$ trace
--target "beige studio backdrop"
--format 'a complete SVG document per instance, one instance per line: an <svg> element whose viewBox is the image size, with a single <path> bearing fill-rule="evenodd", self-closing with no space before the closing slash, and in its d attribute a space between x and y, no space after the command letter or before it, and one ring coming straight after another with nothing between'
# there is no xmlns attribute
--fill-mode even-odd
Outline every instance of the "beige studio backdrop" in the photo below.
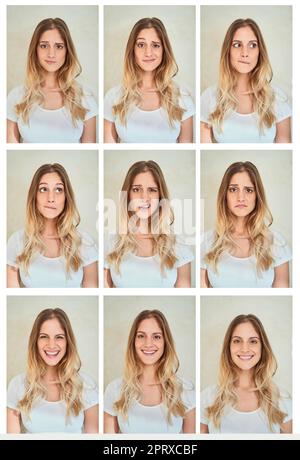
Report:
<svg viewBox="0 0 300 460"><path fill-rule="evenodd" d="M126 45L132 28L137 21L146 17L157 17L164 23L173 51L179 70L175 80L189 91L195 101L195 6L171 6L153 5L149 6L127 5L119 5L117 6L104 6L104 92L122 83L123 62Z"/></svg>
<svg viewBox="0 0 300 460"><path fill-rule="evenodd" d="M277 361L278 367L274 380L279 386L288 391L292 396L292 297L287 296L201 296L201 309L200 320L201 332L201 390L208 386L216 384L217 380L220 356L224 337L227 329L230 323L237 315L244 314L254 314L260 319L264 327Z"/></svg>
<svg viewBox="0 0 300 460"><path fill-rule="evenodd" d="M179 239L184 241L194 249L195 239L195 151L191 150L175 150L171 151L161 150L140 150L126 151L108 150L104 152L104 198L107 200L113 200L117 207L119 199L119 194L128 170L135 162L143 160L152 160L158 163L164 175L171 201L174 199L173 206L175 216L174 227L180 231L178 234ZM192 286L195 286L194 262L192 262ZM117 218L112 217L113 223L117 223ZM105 228L105 232L109 232L109 228ZM108 218L108 213L105 212L106 218ZM105 227L108 222L105 218ZM105 205L105 210L109 209Z"/></svg>
<svg viewBox="0 0 300 460"><path fill-rule="evenodd" d="M98 241L98 152L89 150L56 150L50 151L46 150L7 151L7 239L14 232L25 227L26 204L27 196L31 181L36 170L45 163L59 163L66 169L73 188L78 209L81 219L79 229L85 230L93 237L96 242Z"/></svg>
<svg viewBox="0 0 300 460"><path fill-rule="evenodd" d="M98 101L98 88L99 84L98 77L98 6L83 6L49 5L45 6L37 5L27 5L25 6L7 6L7 92L17 86L24 84L26 67L27 53L31 38L35 28L41 20L52 17L53 18L59 17L65 21L70 31L71 36L74 43L78 58L82 68L82 73L77 79L82 85L92 91L94 96Z"/></svg>
<svg viewBox="0 0 300 460"><path fill-rule="evenodd" d="M77 347L82 364L82 371L93 377L96 382L98 381L98 297L94 296L9 296L7 300L7 383L15 376L26 371L27 349L30 334L35 318L40 312L46 308L60 308L65 311L70 320L77 344Z"/></svg>
<svg viewBox="0 0 300 460"><path fill-rule="evenodd" d="M250 161L256 166L261 176L265 191L268 205L273 216L273 223L271 228L278 230L284 237L292 249L292 151L270 150L229 150L223 151L205 150L201 152L201 201L202 213L201 232L210 230L215 228L216 216L217 193L223 176L227 168L233 163L239 161Z"/></svg>
<svg viewBox="0 0 300 460"><path fill-rule="evenodd" d="M222 44L227 30L233 21L240 18L251 18L256 22L261 30L267 49L270 61L273 71L273 83L285 91L291 102L292 90L292 6L270 5L272 6L258 5L251 6L243 5L235 5L217 6L201 6L201 92L210 86L216 84L218 80L219 62Z"/></svg>
<svg viewBox="0 0 300 460"><path fill-rule="evenodd" d="M164 314L169 324L174 341L180 364L178 375L195 383L195 296L105 296L104 302L104 390L108 383L122 375L127 344L130 329L135 318L141 311L148 309L158 309Z"/></svg>

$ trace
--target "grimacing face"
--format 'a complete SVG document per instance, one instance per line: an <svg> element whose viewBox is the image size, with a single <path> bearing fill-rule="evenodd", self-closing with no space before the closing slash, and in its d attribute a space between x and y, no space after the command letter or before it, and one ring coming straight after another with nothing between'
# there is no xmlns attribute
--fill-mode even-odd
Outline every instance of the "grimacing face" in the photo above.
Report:
<svg viewBox="0 0 300 460"><path fill-rule="evenodd" d="M235 174L231 177L226 196L227 204L228 208L236 218L243 218L249 215L254 209L256 205L256 192L255 187L250 178L248 172L244 171Z"/></svg>
<svg viewBox="0 0 300 460"><path fill-rule="evenodd" d="M251 72L256 66L258 61L259 55L259 49L258 40L251 27L247 26L238 29L234 34L230 50L230 62L233 68L240 74L246 74Z"/></svg>
<svg viewBox="0 0 300 460"><path fill-rule="evenodd" d="M160 193L158 185L155 180L152 173L149 171L148 171L137 174L134 179L129 192L129 210L133 212L141 219L148 219L158 209L159 203Z"/></svg>
<svg viewBox="0 0 300 460"><path fill-rule="evenodd" d="M153 28L147 28L140 31L136 39L134 50L135 59L137 64L143 72L152 72L161 64L163 56L163 45L157 34L156 30Z"/></svg>
<svg viewBox="0 0 300 460"><path fill-rule="evenodd" d="M47 173L42 176L39 184L36 198L37 208L38 210L45 219L55 219L63 212L65 204L65 190L64 185L60 176L55 172L50 172L52 173Z"/></svg>
<svg viewBox="0 0 300 460"><path fill-rule="evenodd" d="M66 45L59 32L57 29L52 29L45 31L41 36L37 48L37 52L38 60L43 69L47 72L51 73L56 72L63 66L65 62L67 49L66 50Z"/></svg>

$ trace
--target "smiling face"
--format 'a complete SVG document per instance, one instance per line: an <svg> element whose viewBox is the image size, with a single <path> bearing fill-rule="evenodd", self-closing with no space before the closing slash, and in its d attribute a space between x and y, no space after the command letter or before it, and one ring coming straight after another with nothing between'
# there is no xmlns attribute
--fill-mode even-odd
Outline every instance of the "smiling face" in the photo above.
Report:
<svg viewBox="0 0 300 460"><path fill-rule="evenodd" d="M232 66L238 73L242 74L246 74L252 71L256 66L258 61L259 55L259 50L258 41L256 36L250 26L246 26L238 29L234 34L230 50L230 62Z"/></svg>
<svg viewBox="0 0 300 460"><path fill-rule="evenodd" d="M157 34L156 30L153 28L147 28L141 30L137 36L134 49L134 53L136 62L139 67L145 72L152 72L161 64L163 55L163 47L162 43Z"/></svg>
<svg viewBox="0 0 300 460"><path fill-rule="evenodd" d="M59 32L57 29L46 30L41 36L37 48L37 54L39 63L46 72L56 72L62 67L65 62L66 56L66 45Z"/></svg>
<svg viewBox="0 0 300 460"><path fill-rule="evenodd" d="M67 347L66 333L65 332L57 318L53 318L45 321L42 325L39 333L37 345L39 354L47 366L56 366L62 359L65 356Z"/></svg>
<svg viewBox="0 0 300 460"><path fill-rule="evenodd" d="M249 370L254 368L256 364L260 361L262 352L262 347L261 340L259 335L253 326L251 322L247 322L237 325L233 331L230 344L230 352L232 360L240 370Z"/></svg>
<svg viewBox="0 0 300 460"><path fill-rule="evenodd" d="M39 183L36 199L37 207L38 210L44 218L49 219L55 219L61 214L64 209L65 203L65 194L64 185L60 177L56 172L52 172L43 175Z"/></svg>
<svg viewBox="0 0 300 460"><path fill-rule="evenodd" d="M152 317L142 320L138 326L135 338L135 350L138 357L143 365L154 365L158 363L164 352L164 348L165 344L163 333L156 319Z"/></svg>
<svg viewBox="0 0 300 460"><path fill-rule="evenodd" d="M249 215L254 209L256 204L256 193L254 185L251 180L248 172L244 171L234 174L230 179L226 197L228 209L231 211L234 216L239 217L245 217Z"/></svg>
<svg viewBox="0 0 300 460"><path fill-rule="evenodd" d="M141 219L147 219L157 210L159 203L159 187L150 171L146 171L136 175L131 186L129 193L129 210L134 212Z"/></svg>

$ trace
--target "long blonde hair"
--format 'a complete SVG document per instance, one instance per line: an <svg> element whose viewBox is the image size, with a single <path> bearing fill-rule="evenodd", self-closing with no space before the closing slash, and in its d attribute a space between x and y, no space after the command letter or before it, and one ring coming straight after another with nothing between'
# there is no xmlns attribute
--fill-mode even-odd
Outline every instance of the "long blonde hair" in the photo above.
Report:
<svg viewBox="0 0 300 460"><path fill-rule="evenodd" d="M161 100L161 106L164 107L168 115L171 127L174 121L181 121L183 114L185 111L179 104L180 93L179 89L172 79L177 74L178 69L169 39L164 25L160 19L154 17L140 19L134 26L130 33L126 48L124 60L122 94L121 98L113 107L114 114L119 117L122 124L126 126L126 119L129 112L133 106L137 106L141 101L141 93L139 87L142 80L142 72L135 59L135 49L137 37L141 30L151 28L155 29L163 48L163 54L162 61L154 72L154 83Z"/></svg>
<svg viewBox="0 0 300 460"><path fill-rule="evenodd" d="M141 386L139 380L143 372L143 364L140 362L136 352L135 345L136 335L140 324L144 319L154 318L158 324L163 334L164 342L164 352L157 364L156 375L158 381L162 388L162 401L168 412L167 417L168 423L171 423L171 415L184 417L186 410L182 398L183 384L176 375L179 367L179 361L176 353L175 346L171 331L168 323L165 317L161 311L156 310L144 310L135 318L130 331L127 346L125 361L125 365L120 399L115 402L114 406L117 412L126 419L129 410L135 400L140 400L142 393Z"/></svg>
<svg viewBox="0 0 300 460"><path fill-rule="evenodd" d="M268 207L265 193L262 181L256 166L247 160L246 162L235 162L228 167L224 175L218 192L217 203L217 222L214 241L211 250L206 254L205 259L212 267L216 272L219 259L224 251L232 251L236 247L236 243L232 237L235 226L235 219L228 207L227 202L227 194L232 176L241 172L247 172L254 187L256 195L256 201L254 209L246 218L246 229L249 235L250 247L250 254L254 254L256 261L257 272L265 271L269 269L275 261L272 252L273 236L269 228L273 221L272 215Z"/></svg>
<svg viewBox="0 0 300 460"><path fill-rule="evenodd" d="M258 115L259 121L259 126L262 131L264 127L269 128L275 123L276 119L274 108L274 101L275 99L274 92L270 85L273 75L265 43L259 27L253 19L238 19L233 22L228 29L223 42L221 53L219 72L219 80L217 94L217 102L215 111L210 116L210 121L221 131L224 118L229 111L236 109L238 102L234 92L237 82L237 75L230 62L230 52L234 35L237 30L243 27L250 27L255 35L258 42L259 54L257 65L249 74L249 82L250 88L249 93L252 97L253 109Z"/></svg>
<svg viewBox="0 0 300 460"><path fill-rule="evenodd" d="M24 397L19 402L18 407L26 416L30 417L30 412L36 400L47 397L47 391L42 382L42 378L46 373L47 367L38 350L38 340L42 325L47 321L56 318L64 331L66 338L67 346L65 355L57 365L57 382L60 392L60 399L65 401L67 410L67 418L71 415L78 416L83 409L83 383L79 373L81 364L76 345L75 337L67 314L60 308L50 308L42 310L34 321L29 340L28 347L27 369L26 376L26 391Z"/></svg>
<svg viewBox="0 0 300 460"><path fill-rule="evenodd" d="M206 409L207 417L213 422L216 427L220 427L221 420L226 406L235 407L238 401L238 397L235 390L235 386L238 380L238 369L232 359L230 349L231 340L235 329L239 324L247 323L251 323L259 337L261 342L261 357L254 369L254 373L253 377L259 406L264 412L268 419L271 432L274 424L282 424L286 415L279 407L279 401L280 395L278 387L271 381L277 369L277 363L264 328L260 320L253 314L243 314L234 318L227 329L224 339L221 355L219 371L219 382L217 395L213 404Z"/></svg>
<svg viewBox="0 0 300 460"><path fill-rule="evenodd" d="M177 261L175 250L176 239L172 231L172 225L174 221L174 215L169 202L169 194L165 180L161 169L157 163L152 160L148 161L139 161L133 164L128 171L123 184L120 196L119 211L119 231L113 251L107 257L107 261L115 266L118 273L120 270L120 264L127 253L136 251L137 247L137 242L133 231L130 224L130 219L134 213L129 209L130 191L135 178L138 174L149 171L152 175L158 187L160 204L158 208L150 218L154 248L154 254L157 254L160 260L161 271L163 272L165 268L172 269Z"/></svg>
<svg viewBox="0 0 300 460"><path fill-rule="evenodd" d="M28 124L30 112L36 104L42 105L44 99L42 88L44 81L44 70L40 64L38 59L37 52L41 35L46 31L56 29L60 34L66 48L66 56L65 61L61 68L57 71L57 80L59 89L63 96L64 103L69 110L72 117L73 124L76 125L76 120L84 120L87 110L82 104L83 91L75 80L77 76L81 73L81 68L69 30L65 22L59 18L48 18L41 21L36 27L31 40L28 51L25 90L24 99L16 105L16 113L21 116L24 122Z"/></svg>
<svg viewBox="0 0 300 460"><path fill-rule="evenodd" d="M57 173L59 176L64 186L65 200L64 209L57 219L57 230L61 248L61 253L66 262L66 272L69 273L71 269L77 272L82 264L80 252L81 238L77 230L80 221L80 217L76 205L75 198L71 183L67 173L64 167L57 163L52 164L45 164L38 168L33 177L28 193L27 199L25 233L24 250L17 258L17 263L24 268L25 272L28 273L29 267L32 260L36 253L45 251L45 245L42 239L42 232L44 228L45 222L44 218L38 210L36 201L39 186L42 176L49 173Z"/></svg>

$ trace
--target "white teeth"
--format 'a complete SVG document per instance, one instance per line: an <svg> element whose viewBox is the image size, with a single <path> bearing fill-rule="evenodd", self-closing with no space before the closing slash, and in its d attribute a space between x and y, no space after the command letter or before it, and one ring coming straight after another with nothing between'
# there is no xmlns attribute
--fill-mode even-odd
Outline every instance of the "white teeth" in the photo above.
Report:
<svg viewBox="0 0 300 460"><path fill-rule="evenodd" d="M247 355L241 356L243 355L238 355L239 358L243 360L248 360L252 359L253 355Z"/></svg>
<svg viewBox="0 0 300 460"><path fill-rule="evenodd" d="M60 351L53 352L45 351L46 355L51 356L57 356L59 352Z"/></svg>
<svg viewBox="0 0 300 460"><path fill-rule="evenodd" d="M143 353L149 355L151 355L155 353L157 351L148 351L142 350Z"/></svg>

